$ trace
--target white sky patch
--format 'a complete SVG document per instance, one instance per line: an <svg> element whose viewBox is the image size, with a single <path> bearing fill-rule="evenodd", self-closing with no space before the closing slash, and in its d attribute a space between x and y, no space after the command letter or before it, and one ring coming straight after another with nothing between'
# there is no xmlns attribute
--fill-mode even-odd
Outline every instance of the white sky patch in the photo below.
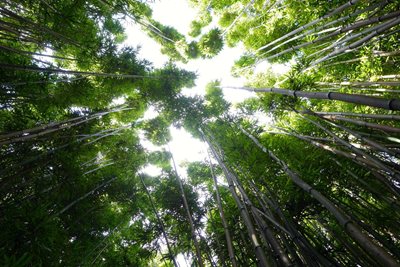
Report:
<svg viewBox="0 0 400 267"><path fill-rule="evenodd" d="M256 111L252 116L253 119L257 119L258 123L257 124L265 129L267 129L272 124L273 120L274 119L270 116L261 111Z"/></svg>
<svg viewBox="0 0 400 267"><path fill-rule="evenodd" d="M179 266L183 267L181 266L192 266L190 265L191 263L191 259L184 258L186 257L184 255L180 253L180 255L179 253L176 257L176 259L179 265Z"/></svg>
<svg viewBox="0 0 400 267"><path fill-rule="evenodd" d="M223 89L224 99L233 104L236 104L241 102L249 98L256 97L256 93L248 91L237 89L227 88L225 88ZM223 86L231 85L233 84L220 84ZM243 86L243 84L239 85L237 86Z"/></svg>
<svg viewBox="0 0 400 267"><path fill-rule="evenodd" d="M183 88L182 93L187 96L192 96L199 95L204 96L207 83L216 80L220 80L222 86L226 85L243 86L245 79L232 77L231 70L235 60L239 58L243 51L243 47L240 46L232 48L226 46L218 55L211 59L202 59L190 60L187 64L181 63L175 63L181 68L197 73L196 86L193 88ZM170 0L168 1L158 1L152 4L153 14L153 18L163 24L171 26L186 35L190 29L190 23L197 15L197 11L189 6L186 0ZM206 157L205 146L201 141L195 139L183 129L179 129L172 127L170 128L172 139L169 145L177 165L178 171L182 178L186 177L186 170L179 166L185 162L201 161ZM159 68L168 62L168 57L160 53L161 46L141 31L140 26L132 22L124 22L127 34L127 39L123 45L137 46L141 46L139 57L151 61L154 67ZM225 99L232 103L238 103L249 97L255 97L254 93L240 90L224 89L223 91ZM142 133L140 136L142 146L149 151L154 151L162 149L149 142ZM152 176L159 174L162 170L152 165L147 165L142 171ZM144 119L152 119L159 114L152 106L145 112Z"/></svg>
<svg viewBox="0 0 400 267"><path fill-rule="evenodd" d="M153 144L153 143L146 139L146 137L144 135L143 131L139 131L138 135L140 139L140 144L150 152L152 152L160 150L160 147L157 146Z"/></svg>
<svg viewBox="0 0 400 267"><path fill-rule="evenodd" d="M114 98L112 101L110 106L112 107L114 106L118 106L124 104L126 102L126 98L125 96L121 96L123 97Z"/></svg>
<svg viewBox="0 0 400 267"><path fill-rule="evenodd" d="M153 11L152 15L153 19L160 22L165 25L171 26L178 30L181 34L187 34L190 29L190 24L193 19L197 17L197 11L188 5L188 1L180 0L170 0L166 1L156 1L150 5Z"/></svg>
<svg viewBox="0 0 400 267"><path fill-rule="evenodd" d="M255 73L263 73L270 70L274 73L278 75L282 75L287 73L290 69L291 68L290 63L288 64L280 64L276 63L272 64L266 61L263 61L256 65L256 66L254 70Z"/></svg>
<svg viewBox="0 0 400 267"><path fill-rule="evenodd" d="M178 172L183 175L186 172L178 165L184 162L202 161L206 155L205 147L206 149L205 144L199 140L192 137L188 132L183 129L178 129L171 126L170 129L172 137L172 141L169 143L169 147L172 153L177 164Z"/></svg>
<svg viewBox="0 0 400 267"><path fill-rule="evenodd" d="M150 106L146 111L144 114L143 119L148 120L156 118L159 114L159 112L152 106Z"/></svg>
<svg viewBox="0 0 400 267"><path fill-rule="evenodd" d="M167 56L162 54L160 50L161 50L161 46L153 40L143 31L139 25L131 21L121 21L122 25L124 26L126 30L127 38L121 46L140 46L141 48L139 52L138 57L142 59L146 59L153 63L153 67L160 68L169 60Z"/></svg>
<svg viewBox="0 0 400 267"><path fill-rule="evenodd" d="M241 86L245 83L245 78L235 78L231 76L231 68L235 60L239 58L244 49L240 46L232 48L226 46L218 55L211 59L201 59L191 60L186 64L178 62L175 64L182 68L197 73L198 77L194 88L183 88L182 93L187 96L204 95L206 84L214 80L220 80L223 85L228 85ZM170 0L168 1L161 1L151 4L153 11L153 18L165 25L168 25L173 27L183 34L187 34L190 28L190 23L197 15L197 11L189 6L187 2L183 0ZM168 57L160 53L161 46L141 31L140 27L133 23L125 22L124 25L127 30L127 39L123 45L141 45L140 56L142 58L147 59L153 63L156 68L161 67L168 61ZM251 96L251 93L237 90L233 93L226 91L224 95L227 101L239 102Z"/></svg>
<svg viewBox="0 0 400 267"><path fill-rule="evenodd" d="M39 60L38 62L35 62L41 67L48 67L47 65L41 62L40 61L46 62L51 64L55 64L55 59L49 56L53 56L54 55L54 51L52 49L46 48L46 49L40 52L38 52L45 56L37 55L33 55L33 58ZM46 56L47 54L48 56Z"/></svg>
<svg viewBox="0 0 400 267"><path fill-rule="evenodd" d="M184 89L183 88L182 93L187 96L201 95L205 95L205 88L208 83L215 80L220 80L222 86L226 85L243 86L245 79L243 78L236 78L231 76L231 67L233 66L235 59L239 58L242 52L240 47L231 48L225 47L218 55L211 59L198 59L189 61L189 63L185 64L179 63L178 66L199 74L196 83L196 88ZM237 90L233 93L224 90L224 96L227 101L235 103L236 102L240 102L252 95L247 92Z"/></svg>
<svg viewBox="0 0 400 267"><path fill-rule="evenodd" d="M140 172L144 173L150 176L156 177L161 175L162 173L162 169L156 166L151 164L147 164L145 167L140 170Z"/></svg>

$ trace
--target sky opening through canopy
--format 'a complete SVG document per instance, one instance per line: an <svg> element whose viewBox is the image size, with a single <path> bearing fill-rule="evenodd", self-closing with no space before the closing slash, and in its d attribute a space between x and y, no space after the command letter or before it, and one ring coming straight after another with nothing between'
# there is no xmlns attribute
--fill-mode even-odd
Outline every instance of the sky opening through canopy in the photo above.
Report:
<svg viewBox="0 0 400 267"><path fill-rule="evenodd" d="M178 66L190 71L197 73L196 86L193 88L183 88L182 93L186 96L204 95L206 84L211 81L216 80L220 80L223 86L233 85L236 86L243 86L244 82L244 78L236 78L231 75L231 68L243 51L240 46L234 48L226 47L216 56L211 59L202 59L190 60L187 64L181 63L177 63ZM153 12L153 18L165 25L172 26L183 34L188 34L191 21L196 17L197 11L189 6L187 1L181 0L169 0L167 1L157 1L151 4ZM172 140L169 145L171 150L177 163L178 171L185 177L185 171L179 165L186 162L201 160L205 157L203 146L201 142L193 138L183 129L178 129L171 127L171 132ZM164 55L160 52L161 46L141 31L138 25L131 22L125 22L128 37L124 44L141 46L140 56L152 62L155 67L160 67L168 62L168 57ZM233 104L240 102L247 98L256 96L254 93L245 91L229 89L223 90L225 100ZM153 166L149 166L143 170L150 175L158 175L161 170ZM156 110L149 109L145 115L145 120L157 116ZM143 140L142 144L148 149L152 150L155 149L150 143ZM279 66L278 73L285 70L285 66ZM258 69L268 67L262 64Z"/></svg>

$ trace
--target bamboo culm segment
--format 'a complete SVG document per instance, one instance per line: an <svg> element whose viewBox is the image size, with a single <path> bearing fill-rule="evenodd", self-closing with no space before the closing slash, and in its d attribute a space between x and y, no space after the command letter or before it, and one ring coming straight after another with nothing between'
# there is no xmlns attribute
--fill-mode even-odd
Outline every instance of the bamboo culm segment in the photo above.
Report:
<svg viewBox="0 0 400 267"><path fill-rule="evenodd" d="M309 92L302 91L285 89L277 88L260 88L238 87L232 87L222 87L227 88L239 89L253 92L276 93L278 94L296 97L302 97L312 99L317 99L336 100L351 103L370 106L373 107L391 110L400 110L400 99L385 99L376 97L354 94L350 94L334 92L319 92L307 91Z"/></svg>
<svg viewBox="0 0 400 267"><path fill-rule="evenodd" d="M354 222L328 199L304 181L294 172L288 167L286 163L281 160L273 153L260 143L256 138L239 126L239 127L243 134L247 136L264 152L276 161L284 170L295 184L315 198L318 201L328 210L332 213L338 222L354 240L378 262L382 264L383 263L387 266L393 267L400 266L400 264L387 252L382 248L374 243L374 242L370 237L363 233L356 223Z"/></svg>

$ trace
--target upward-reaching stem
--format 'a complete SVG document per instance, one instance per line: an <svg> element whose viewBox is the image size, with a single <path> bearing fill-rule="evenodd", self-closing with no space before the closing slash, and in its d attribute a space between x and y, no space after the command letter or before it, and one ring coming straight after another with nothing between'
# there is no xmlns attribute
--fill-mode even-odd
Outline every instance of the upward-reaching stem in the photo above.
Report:
<svg viewBox="0 0 400 267"><path fill-rule="evenodd" d="M176 267L180 266L178 265L172 252L171 246L168 239L167 233L166 233L164 224L159 215L157 211L153 200L148 190L143 178L141 174L139 174L140 179L143 186L150 202L152 209L157 219L158 223L160 227L164 238L166 242L167 247L170 259L171 259L175 267Z"/></svg>
<svg viewBox="0 0 400 267"><path fill-rule="evenodd" d="M325 19L341 12L351 6L360 1L358 0L350 0L350 1L346 3L327 14L326 14L320 18L310 22L304 25L297 28L297 29L290 32L285 35L280 37L269 43L257 49L257 52L262 50L276 43L289 37L294 35L299 32L320 22Z"/></svg>
<svg viewBox="0 0 400 267"><path fill-rule="evenodd" d="M224 173L226 178L232 195L243 219L247 228L249 236L251 240L256 253L257 259L259 260L261 267L269 267L270 265L268 262L264 252L259 242L252 222L250 216L238 196L232 179L232 175L224 163L219 156L212 144L205 135L201 129L200 130L204 139L207 143L214 157L218 162Z"/></svg>
<svg viewBox="0 0 400 267"><path fill-rule="evenodd" d="M269 155L273 159L283 168L285 172L295 184L315 198L318 201L328 210L329 210L339 223L353 239L355 241L366 251L380 264L384 264L388 266L400 266L400 264L386 251L375 243L370 237L363 233L356 223L355 223L328 199L304 181L294 172L290 169L286 163L278 158L275 154L260 143L256 138L239 126L239 127L243 134L249 137L261 150Z"/></svg>
<svg viewBox="0 0 400 267"><path fill-rule="evenodd" d="M238 266L236 262L235 256L233 248L232 240L225 217L224 212L222 207L222 203L221 198L219 192L217 179L215 175L214 169L212 164L211 161L209 153L208 152L210 171L211 169L211 174L213 179L216 196L217 204L219 211L225 234L227 245L230 260L233 267L237 267Z"/></svg>
<svg viewBox="0 0 400 267"><path fill-rule="evenodd" d="M196 235L196 231L192 216L185 193L184 194L184 189L182 181L177 171L176 164L173 156L171 156L174 172L180 188L181 194L188 219L190 225L192 238L193 240L196 252L197 261L200 267L204 267L203 261L202 260L200 248Z"/></svg>
<svg viewBox="0 0 400 267"><path fill-rule="evenodd" d="M282 95L297 97L302 97L312 99L317 99L336 100L351 103L370 106L380 108L391 110L400 110L400 99L385 99L376 97L354 94L349 94L334 92L328 92L302 91L285 89L277 88L256 88L242 87L226 86L220 88L228 88L244 90L253 92L276 93Z"/></svg>

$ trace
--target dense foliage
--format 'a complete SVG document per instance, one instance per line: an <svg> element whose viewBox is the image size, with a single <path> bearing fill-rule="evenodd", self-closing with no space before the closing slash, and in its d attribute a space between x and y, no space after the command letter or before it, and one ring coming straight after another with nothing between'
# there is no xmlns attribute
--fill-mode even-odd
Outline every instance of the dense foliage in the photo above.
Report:
<svg viewBox="0 0 400 267"><path fill-rule="evenodd" d="M190 0L199 13L187 36L152 19L150 6L143 1L123 0L99 1L16 0L1 2L0 12L0 266L178 266L178 257L185 258L187 266L400 266L400 166L399 162L400 122L399 41L400 7L397 1L280 1ZM232 74L247 78L246 86L228 90L249 90L258 92L256 97L233 106L224 99L220 81L213 81L207 84L205 97L185 97L180 89L193 87L196 75L176 66L173 61L187 61L196 58L214 58L225 46L244 46L243 55L232 68ZM203 161L184 163L188 179L182 179L168 146L171 126L184 129L203 142L207 155ZM172 60L161 68L154 68L150 62L140 59L140 49L121 45L127 36L122 25L125 20L135 23L162 47L161 51ZM278 75L271 63L285 64L291 68L285 75ZM153 177L143 171L147 165L161 168L161 174ZM143 139L152 142L158 149L151 152L143 146ZM157 111L157 117L148 119L144 115L150 106Z"/></svg>

